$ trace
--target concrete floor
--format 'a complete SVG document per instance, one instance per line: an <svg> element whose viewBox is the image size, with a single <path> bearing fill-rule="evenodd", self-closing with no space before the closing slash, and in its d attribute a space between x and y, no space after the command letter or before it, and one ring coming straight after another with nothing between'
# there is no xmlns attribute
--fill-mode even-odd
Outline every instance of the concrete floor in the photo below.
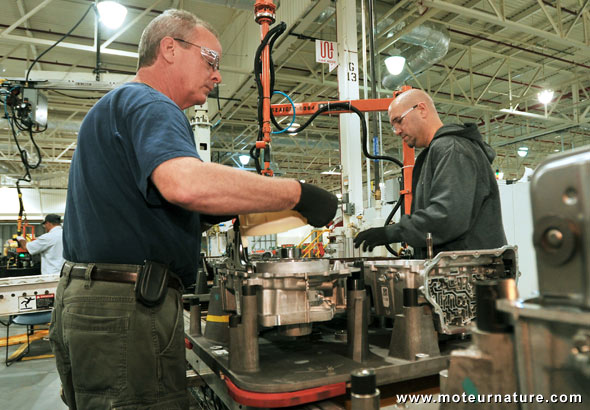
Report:
<svg viewBox="0 0 590 410"><path fill-rule="evenodd" d="M11 366L6 367L4 362L5 354L4 348L0 348L1 361L0 366L0 410L68 410L68 407L64 404L59 395L61 383L57 371L54 358L40 359L14 362ZM48 354L52 354L48 340L36 340L31 345L30 356ZM10 336L25 334L26 326L10 325ZM6 335L6 328L0 325L0 338L4 339ZM10 356L20 345L8 346ZM197 410L201 407L192 402L190 410ZM0 316L1 321L6 323L9 318Z"/></svg>
<svg viewBox="0 0 590 410"><path fill-rule="evenodd" d="M68 410L59 395L60 387L60 381L57 372L54 358L15 362L10 367L6 367L4 363L5 352L2 347L1 355L2 359L0 365L0 410L23 410L27 409L42 410ZM44 340L34 341L31 347L31 355L51 354L51 350L48 341ZM10 335L26 334L26 326L10 325ZM0 326L0 337L4 338L6 334L6 329ZM9 354L17 349L18 346L9 346ZM3 323L8 318L2 318Z"/></svg>

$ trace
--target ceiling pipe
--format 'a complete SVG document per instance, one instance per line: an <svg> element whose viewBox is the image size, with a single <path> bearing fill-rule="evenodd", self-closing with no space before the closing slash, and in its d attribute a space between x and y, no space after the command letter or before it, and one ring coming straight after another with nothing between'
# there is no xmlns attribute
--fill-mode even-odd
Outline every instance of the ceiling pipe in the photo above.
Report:
<svg viewBox="0 0 590 410"><path fill-rule="evenodd" d="M480 35L474 34L459 30L450 28L448 31L454 33L462 35L468 37L477 39L483 41L489 42L526 53L528 53L568 64L575 65L586 69L590 69L590 65L585 64L562 58L545 53L533 50L525 47L512 44L490 38Z"/></svg>
<svg viewBox="0 0 590 410"><path fill-rule="evenodd" d="M446 28L442 24L429 22L426 22L407 33L401 36L398 41L420 47L420 51L403 56L406 58L406 64L400 74L396 75L388 75L383 78L382 82L383 88L394 89L404 84L413 75L417 75L442 59L448 52L450 41L450 36ZM399 31L404 25L397 25L394 30Z"/></svg>
<svg viewBox="0 0 590 410"><path fill-rule="evenodd" d="M448 52L450 41L450 36L446 28L443 24L426 21L405 34L401 35L397 41L419 47L417 53L413 47L403 55L406 59L406 63L401 73L397 75L388 75L383 78L382 83L384 88L389 89L395 89L400 85L404 84L406 80L412 77L412 72L415 76L442 59ZM386 32L394 34L401 31L408 25L406 22L407 14L402 10L397 10L386 18L380 20L375 27L369 27L369 30L374 30L377 38L383 37ZM323 15L318 18L319 23L325 22L331 15L334 7L329 7ZM379 10L375 10L377 14L381 14L386 13L385 8L379 7ZM358 15L356 19L360 21L363 16ZM356 12L360 14L360 10Z"/></svg>

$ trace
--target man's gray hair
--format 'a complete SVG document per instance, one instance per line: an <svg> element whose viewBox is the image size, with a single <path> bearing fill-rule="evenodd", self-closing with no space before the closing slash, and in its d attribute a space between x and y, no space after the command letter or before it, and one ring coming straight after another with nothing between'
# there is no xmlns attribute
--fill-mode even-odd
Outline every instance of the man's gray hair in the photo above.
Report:
<svg viewBox="0 0 590 410"><path fill-rule="evenodd" d="M210 24L202 20L193 14L187 11L175 9L168 9L149 23L143 32L139 43L138 52L139 55L137 68L147 67L152 65L156 60L158 53L161 40L167 36L175 38L187 39L193 34L193 30L197 27L202 27L218 37L218 35ZM191 46L184 43L179 43L182 47L187 48Z"/></svg>

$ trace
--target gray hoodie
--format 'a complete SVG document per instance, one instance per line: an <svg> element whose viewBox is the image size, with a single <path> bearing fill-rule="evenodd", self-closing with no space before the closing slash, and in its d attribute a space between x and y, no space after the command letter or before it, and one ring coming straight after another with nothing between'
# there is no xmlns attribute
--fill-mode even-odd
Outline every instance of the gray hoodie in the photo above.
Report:
<svg viewBox="0 0 590 410"><path fill-rule="evenodd" d="M429 146L422 151L417 159L413 174L413 191L412 214L402 216L399 223L389 226L386 230L389 242L405 241L415 249L415 258L426 258L426 233L432 233L435 253L448 250L467 250L496 248L507 244L503 227L498 185L490 165L495 157L495 151L484 142L475 124L455 125L442 126L436 133Z"/></svg>

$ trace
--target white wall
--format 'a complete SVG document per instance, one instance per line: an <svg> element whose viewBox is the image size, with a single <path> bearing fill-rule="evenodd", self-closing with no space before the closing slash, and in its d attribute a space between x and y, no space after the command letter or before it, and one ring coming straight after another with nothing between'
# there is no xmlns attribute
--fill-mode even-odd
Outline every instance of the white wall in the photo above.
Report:
<svg viewBox="0 0 590 410"><path fill-rule="evenodd" d="M518 245L519 268L521 273L518 283L519 297L523 299L529 298L535 295L538 291L538 281L535 251L532 243L533 231L532 215L530 197L530 182L519 182L509 185L505 185L502 180L499 186L502 210L503 222L508 243L511 245Z"/></svg>
<svg viewBox="0 0 590 410"><path fill-rule="evenodd" d="M45 215L49 213L55 213L63 216L65 210L66 196L66 189L47 189L21 188L26 215L29 221L42 220ZM19 205L18 196L16 188L0 187L0 220L5 221L16 221L19 213Z"/></svg>

